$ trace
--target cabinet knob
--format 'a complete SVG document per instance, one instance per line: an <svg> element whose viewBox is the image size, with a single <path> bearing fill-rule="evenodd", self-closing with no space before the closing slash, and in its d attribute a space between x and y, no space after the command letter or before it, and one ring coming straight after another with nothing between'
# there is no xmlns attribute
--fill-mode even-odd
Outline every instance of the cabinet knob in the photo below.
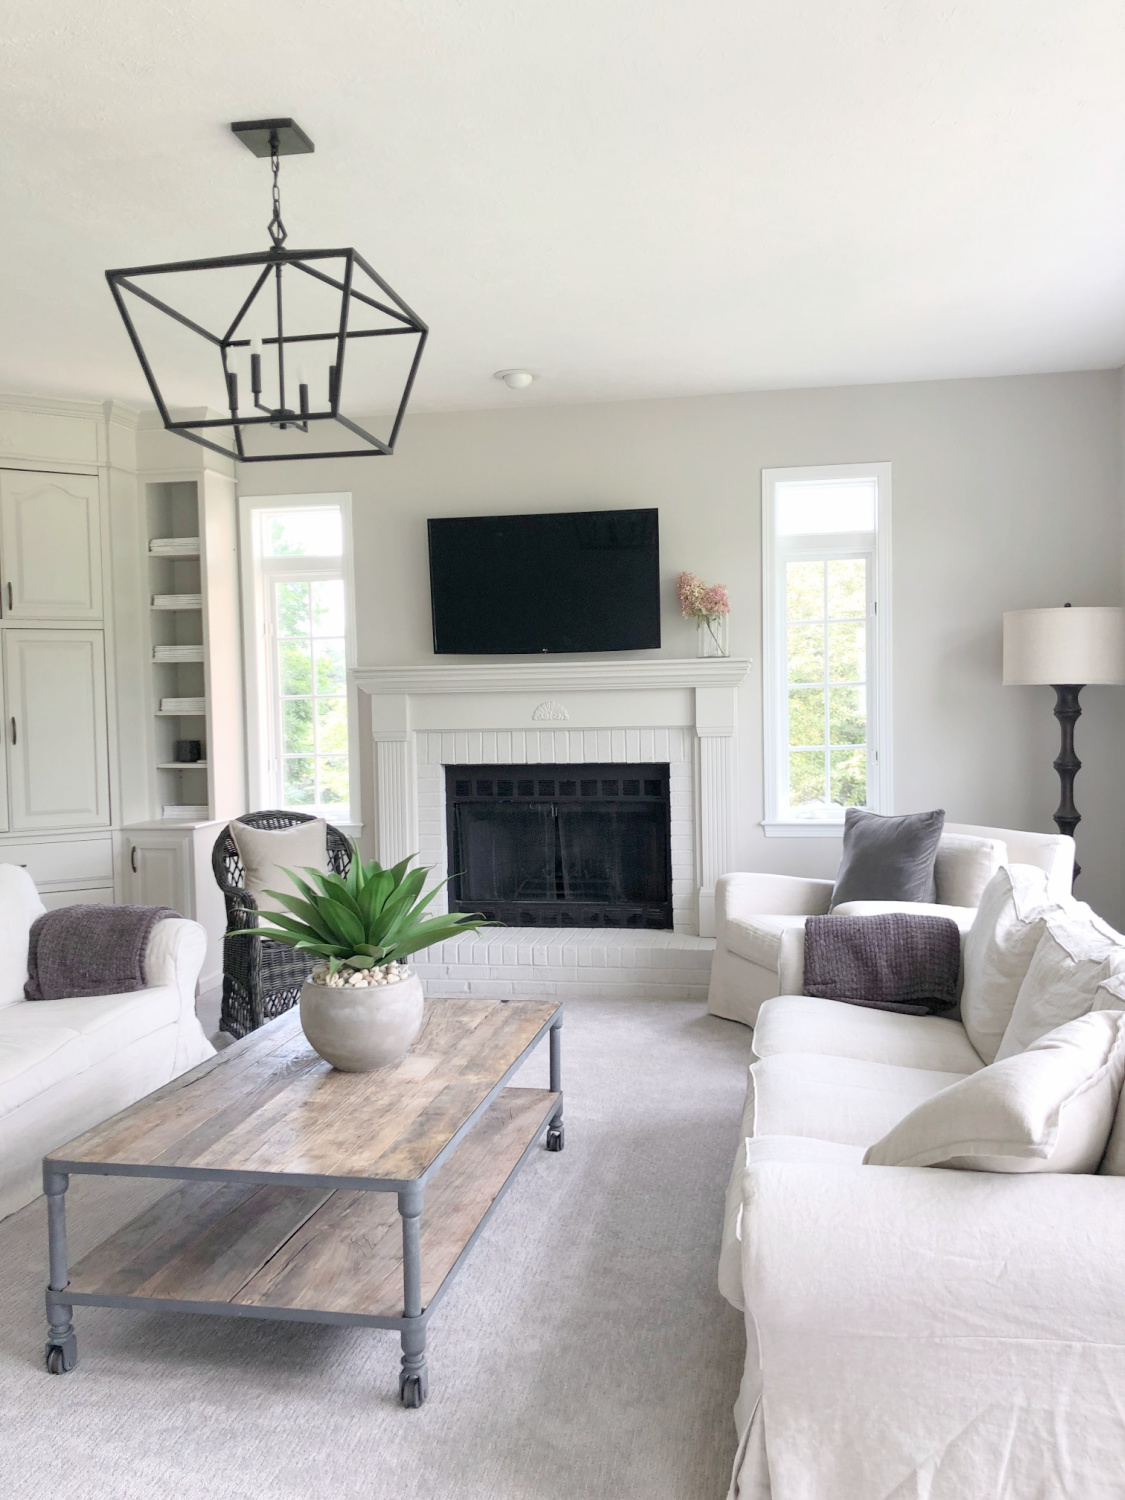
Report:
<svg viewBox="0 0 1125 1500"><path fill-rule="evenodd" d="M17 743L17 726L15 716L11 716L11 737L13 748Z"/></svg>
<svg viewBox="0 0 1125 1500"><path fill-rule="evenodd" d="M7 602L9 613L13 608L13 594L11 581L7 582Z"/></svg>
<svg viewBox="0 0 1125 1500"><path fill-rule="evenodd" d="M137 858L137 846L133 845L131 848L130 859L131 868L134 873L136 873L138 869Z"/></svg>

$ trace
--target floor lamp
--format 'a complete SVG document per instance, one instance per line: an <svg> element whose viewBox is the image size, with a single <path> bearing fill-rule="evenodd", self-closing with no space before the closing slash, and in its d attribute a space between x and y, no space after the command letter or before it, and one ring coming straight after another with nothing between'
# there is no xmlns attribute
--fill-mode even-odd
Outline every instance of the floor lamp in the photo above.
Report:
<svg viewBox="0 0 1125 1500"><path fill-rule="evenodd" d="M1068 604L1060 608L1039 608L1004 613L1003 681L1005 685L1051 685L1057 694L1054 712L1061 728L1061 749L1054 764L1060 779L1060 804L1053 817L1061 833L1073 835L1080 818L1073 801L1074 778L1082 763L1074 753L1074 726L1081 713L1079 694L1085 684L1125 684L1125 609L1114 607L1072 607ZM1075 877L1081 872L1076 862Z"/></svg>

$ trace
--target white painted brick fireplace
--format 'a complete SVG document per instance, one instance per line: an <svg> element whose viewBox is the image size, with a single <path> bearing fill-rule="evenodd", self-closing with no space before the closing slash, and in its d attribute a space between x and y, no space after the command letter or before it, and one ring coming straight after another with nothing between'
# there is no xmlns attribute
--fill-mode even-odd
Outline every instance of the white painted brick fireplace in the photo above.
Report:
<svg viewBox="0 0 1125 1500"><path fill-rule="evenodd" d="M715 880L731 866L735 803L733 744L736 690L750 663L727 659L671 659L376 668L355 673L356 686L369 702L373 740L376 857L388 865L414 852L444 876L447 868L444 766L668 762L674 932L505 927L489 928L430 950L417 966L429 992L500 996L574 993L705 998L713 945ZM445 909L441 894L433 909Z"/></svg>

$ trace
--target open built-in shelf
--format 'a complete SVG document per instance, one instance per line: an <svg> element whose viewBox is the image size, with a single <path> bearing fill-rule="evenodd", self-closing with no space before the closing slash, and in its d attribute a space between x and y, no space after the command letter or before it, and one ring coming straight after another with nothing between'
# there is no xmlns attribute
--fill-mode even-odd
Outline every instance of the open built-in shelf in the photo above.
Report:
<svg viewBox="0 0 1125 1500"><path fill-rule="evenodd" d="M195 476L160 478L145 482L152 716L152 799L156 817L166 808L206 806L208 818L228 816L244 808L240 650L235 514L232 482L204 469ZM203 757L197 761L177 761L177 740L200 740ZM200 706L187 712L163 709L162 704L169 700L198 700ZM166 647L187 648L188 660L159 660L157 652ZM214 735L219 734L224 743L217 754Z"/></svg>

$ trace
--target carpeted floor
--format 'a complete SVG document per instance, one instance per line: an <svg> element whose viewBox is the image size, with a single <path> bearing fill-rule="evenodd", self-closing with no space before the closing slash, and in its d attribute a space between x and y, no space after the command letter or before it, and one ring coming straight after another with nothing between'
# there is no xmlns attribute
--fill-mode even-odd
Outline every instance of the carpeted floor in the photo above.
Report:
<svg viewBox="0 0 1125 1500"><path fill-rule="evenodd" d="M406 1411L397 1402L398 1339L382 1331L76 1308L80 1367L63 1378L43 1370L46 1215L42 1199L0 1224L0 1487L4 1499L99 1500L352 1500L723 1500L735 1447L732 1417L744 1347L741 1318L716 1292L715 1274L724 1187L736 1140L749 1048L748 1030L704 1015L694 1002L569 1001L563 1041L568 1143L562 1155L535 1152L493 1217L430 1325L431 1399L421 1411ZM83 1253L167 1185L76 1178L69 1196L72 1256ZM545 1084L545 1047L519 1081Z"/></svg>

